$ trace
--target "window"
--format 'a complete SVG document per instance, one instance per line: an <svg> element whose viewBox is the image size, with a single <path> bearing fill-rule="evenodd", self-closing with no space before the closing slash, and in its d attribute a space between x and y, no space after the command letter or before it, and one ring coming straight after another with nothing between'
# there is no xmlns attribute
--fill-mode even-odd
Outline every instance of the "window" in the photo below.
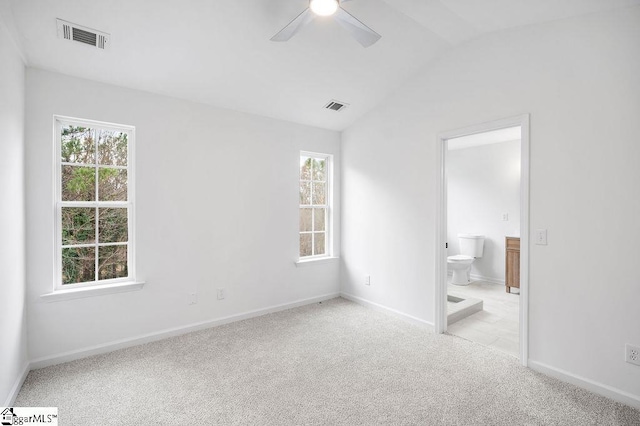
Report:
<svg viewBox="0 0 640 426"><path fill-rule="evenodd" d="M133 213L134 201L133 186L133 161L134 127L56 117L55 122L56 162L56 259L55 290L115 283L134 280Z"/></svg>
<svg viewBox="0 0 640 426"><path fill-rule="evenodd" d="M308 153L302 152L300 158L300 227L299 231L300 247L299 258L326 257L330 256L331 194L331 155Z"/></svg>

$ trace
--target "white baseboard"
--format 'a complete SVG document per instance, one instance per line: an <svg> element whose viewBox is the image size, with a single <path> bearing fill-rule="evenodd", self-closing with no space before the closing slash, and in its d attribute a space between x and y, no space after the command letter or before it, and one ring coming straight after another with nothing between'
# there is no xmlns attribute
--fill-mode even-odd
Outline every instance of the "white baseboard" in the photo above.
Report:
<svg viewBox="0 0 640 426"><path fill-rule="evenodd" d="M426 326L430 331L434 332L434 324L425 320L415 317L405 313L371 301L347 293L341 292L340 296L346 299L367 307L383 312L389 313L399 318L418 325L422 326Z"/></svg>
<svg viewBox="0 0 640 426"><path fill-rule="evenodd" d="M8 396L4 403L4 407L12 407L18 394L30 370L30 364L28 361L23 367L21 374L17 377L15 382Z"/></svg>
<svg viewBox="0 0 640 426"><path fill-rule="evenodd" d="M531 369L574 385L624 404L628 405L640 410L640 397L610 386L579 376L564 370L553 367L546 364L529 359L528 365Z"/></svg>
<svg viewBox="0 0 640 426"><path fill-rule="evenodd" d="M120 340L45 357L38 358L31 361L30 366L31 369L36 369L67 362L95 355L106 353L125 348L155 341L217 326L264 315L319 302L339 297L340 293L333 293L283 304L277 305L233 315L221 318L163 330L134 337Z"/></svg>

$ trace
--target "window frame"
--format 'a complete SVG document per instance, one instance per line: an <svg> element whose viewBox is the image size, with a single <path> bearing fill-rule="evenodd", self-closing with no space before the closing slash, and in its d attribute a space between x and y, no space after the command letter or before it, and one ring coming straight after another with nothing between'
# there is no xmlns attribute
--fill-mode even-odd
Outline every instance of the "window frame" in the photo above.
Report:
<svg viewBox="0 0 640 426"><path fill-rule="evenodd" d="M305 151L300 151L298 158L298 202L300 199L300 186L302 182L311 182L311 197L313 197L313 176L308 180L303 180L301 174L300 160L304 157L309 157L320 160L321 159L326 162L325 182L326 186L326 203L322 205L313 204L313 198L311 198L311 204L305 205L298 203L298 231L297 235L298 241L298 262L304 262L325 259L333 257L333 160L333 154ZM313 235L314 231L315 222L312 217L312 231L300 231L300 214L302 208L308 208L312 209L319 208L326 208L325 221L325 247L324 254L317 255L301 256L300 249L300 236L304 233L309 233ZM315 241L312 235L312 251L313 253Z"/></svg>
<svg viewBox="0 0 640 426"><path fill-rule="evenodd" d="M133 126L58 115L54 115L54 241L54 292L66 292L70 290L79 289L108 287L117 284L136 283L135 248L135 127ZM127 170L127 201L99 201L98 180L96 178L96 201L62 201L62 180L61 141L62 137L61 130L64 125L82 126L97 130L116 130L127 134L127 166L116 166L116 168ZM62 207L89 207L96 208L96 242L87 245L79 244L73 246L96 247L96 264L94 281L64 284L62 282ZM127 268L128 276L103 280L99 280L98 270L99 247L123 245L119 243L100 243L97 237L99 216L99 208L110 208L108 207L127 208ZM80 163L74 163L74 166L84 166L100 169L96 152L95 164L87 165ZM99 143L96 139L96 150Z"/></svg>

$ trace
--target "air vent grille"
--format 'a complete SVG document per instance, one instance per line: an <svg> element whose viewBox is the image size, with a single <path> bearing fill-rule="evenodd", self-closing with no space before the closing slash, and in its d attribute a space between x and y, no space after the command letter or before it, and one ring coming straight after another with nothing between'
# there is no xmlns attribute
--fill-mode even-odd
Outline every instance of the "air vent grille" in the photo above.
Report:
<svg viewBox="0 0 640 426"><path fill-rule="evenodd" d="M73 40L83 43L91 45L96 46L97 34L77 28L72 29L73 36Z"/></svg>
<svg viewBox="0 0 640 426"><path fill-rule="evenodd" d="M109 44L110 35L106 33L95 30L58 19L57 21L58 37L65 40L78 42L98 48L103 50L108 48Z"/></svg>
<svg viewBox="0 0 640 426"><path fill-rule="evenodd" d="M348 104L340 101L332 100L327 104L325 105L325 109L326 109L338 112L343 110L344 109L348 106Z"/></svg>

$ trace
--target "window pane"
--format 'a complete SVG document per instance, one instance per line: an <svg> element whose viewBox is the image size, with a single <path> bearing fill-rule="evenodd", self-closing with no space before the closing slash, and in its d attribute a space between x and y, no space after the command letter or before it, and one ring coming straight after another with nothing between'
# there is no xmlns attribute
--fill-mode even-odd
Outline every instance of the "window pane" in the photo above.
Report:
<svg viewBox="0 0 640 426"><path fill-rule="evenodd" d="M325 254L325 234L323 233L314 233L314 255L321 255Z"/></svg>
<svg viewBox="0 0 640 426"><path fill-rule="evenodd" d="M95 201L95 168L91 167L87 167L67 166L63 165L61 172L61 195L62 201Z"/></svg>
<svg viewBox="0 0 640 426"><path fill-rule="evenodd" d="M314 209L314 231L324 231L325 229L325 217L326 217L325 213L326 209L322 208L323 209Z"/></svg>
<svg viewBox="0 0 640 426"><path fill-rule="evenodd" d="M127 156L128 134L119 131L111 130L97 130L98 146L98 163L102 165L110 165L127 166Z"/></svg>
<svg viewBox="0 0 640 426"><path fill-rule="evenodd" d="M128 242L128 210L125 208L99 208L99 243L124 242Z"/></svg>
<svg viewBox="0 0 640 426"><path fill-rule="evenodd" d="M300 257L303 257L312 255L312 234L300 234Z"/></svg>
<svg viewBox="0 0 640 426"><path fill-rule="evenodd" d="M312 159L307 157L301 157L300 160L300 179L303 180L311 180Z"/></svg>
<svg viewBox="0 0 640 426"><path fill-rule="evenodd" d="M62 284L67 284L94 281L95 279L95 247L79 248L71 247L73 248L62 248Z"/></svg>
<svg viewBox="0 0 640 426"><path fill-rule="evenodd" d="M127 169L103 168L99 168L99 201L127 201Z"/></svg>
<svg viewBox="0 0 640 426"><path fill-rule="evenodd" d="M321 205L326 204L326 184L324 183L318 183L314 182L313 185L313 204L317 205Z"/></svg>
<svg viewBox="0 0 640 426"><path fill-rule="evenodd" d="M300 231L303 232L308 231L312 231L312 209L308 208L301 208L300 211Z"/></svg>
<svg viewBox="0 0 640 426"><path fill-rule="evenodd" d="M74 163L95 164L95 132L91 129L83 127L71 126L64 126L61 130L61 161L64 162Z"/></svg>
<svg viewBox="0 0 640 426"><path fill-rule="evenodd" d="M313 166L313 180L316 181L325 181L326 179L326 160L318 160L314 159Z"/></svg>
<svg viewBox="0 0 640 426"><path fill-rule="evenodd" d="M300 205L307 205L311 204L311 183L309 182L301 182L300 185Z"/></svg>
<svg viewBox="0 0 640 426"><path fill-rule="evenodd" d="M128 276L127 253L127 245L120 245L114 246L99 247L99 280L103 280L117 278L126 277Z"/></svg>
<svg viewBox="0 0 640 426"><path fill-rule="evenodd" d="M69 208L63 207L61 210L62 215L61 219L62 237L62 245L90 244L95 242L95 208Z"/></svg>

